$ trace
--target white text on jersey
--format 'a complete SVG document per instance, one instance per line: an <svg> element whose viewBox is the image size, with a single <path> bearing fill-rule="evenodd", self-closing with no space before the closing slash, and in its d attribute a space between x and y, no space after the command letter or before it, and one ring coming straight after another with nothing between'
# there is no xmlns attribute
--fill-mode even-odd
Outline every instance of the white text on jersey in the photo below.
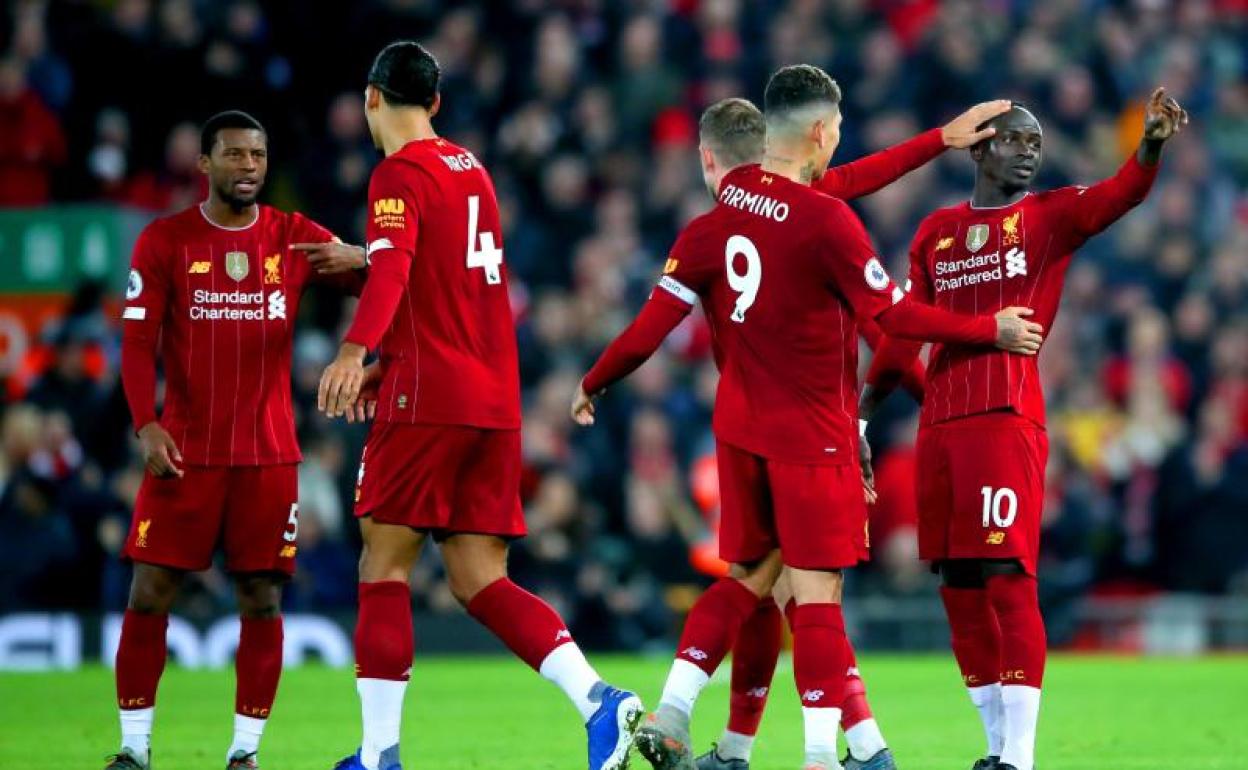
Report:
<svg viewBox="0 0 1248 770"><path fill-rule="evenodd" d="M783 222L788 218L790 209L788 204L758 193L748 192L734 185L730 184L724 187L719 197L720 203L737 208L750 213L772 219L778 222Z"/></svg>
<svg viewBox="0 0 1248 770"><path fill-rule="evenodd" d="M462 172L471 170L475 168L482 168L481 164L472 153L466 151L455 155L440 155L441 158L451 171Z"/></svg>

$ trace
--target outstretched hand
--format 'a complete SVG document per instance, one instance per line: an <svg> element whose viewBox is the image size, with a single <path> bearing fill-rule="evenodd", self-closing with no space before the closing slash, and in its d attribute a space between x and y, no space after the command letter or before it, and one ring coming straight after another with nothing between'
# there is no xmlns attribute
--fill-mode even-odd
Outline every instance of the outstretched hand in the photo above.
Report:
<svg viewBox="0 0 1248 770"><path fill-rule="evenodd" d="M364 248L343 243L336 238L334 240L318 243L293 243L288 247L292 250L305 252L308 262L318 274L327 275L342 273L364 268L366 264Z"/></svg>
<svg viewBox="0 0 1248 770"><path fill-rule="evenodd" d="M979 126L992 119L1009 111L1013 105L1010 100L1001 99L976 104L952 120L941 129L943 141L946 147L957 149L968 148L996 134L995 128L986 127L979 131Z"/></svg>
<svg viewBox="0 0 1248 770"><path fill-rule="evenodd" d="M1188 114L1173 97L1169 96L1164 87L1158 87L1151 95L1146 105L1144 135L1145 140L1165 141L1178 133L1189 120Z"/></svg>

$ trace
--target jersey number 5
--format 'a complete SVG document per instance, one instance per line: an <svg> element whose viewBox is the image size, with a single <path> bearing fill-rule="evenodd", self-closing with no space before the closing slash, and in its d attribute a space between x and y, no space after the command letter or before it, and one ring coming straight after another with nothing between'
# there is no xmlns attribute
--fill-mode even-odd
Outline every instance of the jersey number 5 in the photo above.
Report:
<svg viewBox="0 0 1248 770"><path fill-rule="evenodd" d="M759 253L754 243L745 236L733 235L728 239L725 249L725 263L729 287L739 294L730 317L734 322L744 323L746 311L755 303L761 282L762 267ZM745 258L745 273L737 273L735 264L737 255Z"/></svg>
<svg viewBox="0 0 1248 770"><path fill-rule="evenodd" d="M486 282L492 285L501 283L500 267L503 261L503 251L495 243L495 234L488 231L478 233L478 227L480 204L480 196L473 195L468 197L468 245L466 264L468 268L483 268L485 272Z"/></svg>

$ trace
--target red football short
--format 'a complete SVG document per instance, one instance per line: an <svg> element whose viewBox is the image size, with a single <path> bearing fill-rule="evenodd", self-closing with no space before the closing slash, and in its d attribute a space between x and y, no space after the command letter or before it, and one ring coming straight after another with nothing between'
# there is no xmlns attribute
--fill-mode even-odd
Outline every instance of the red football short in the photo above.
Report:
<svg viewBox="0 0 1248 770"><path fill-rule="evenodd" d="M1045 430L1033 422L1012 412L998 411L951 420L919 429L917 448L917 478L920 558L931 560L970 558L1019 560L1030 575L1035 575L1044 495L1044 476L1049 446Z"/></svg>
<svg viewBox="0 0 1248 770"><path fill-rule="evenodd" d="M137 497L131 529L122 553L129 560L186 570L207 570L219 543L224 548L227 570L237 573L275 571L291 575L294 569L298 529L297 464L258 466L186 466L183 478L158 478L146 474Z"/></svg>
<svg viewBox="0 0 1248 770"><path fill-rule="evenodd" d="M867 520L861 475L857 462L833 465L793 464L768 459L722 442L717 442L718 477L721 495L720 557L731 563L752 563L779 547L785 564L798 569L832 570L854 566L867 558Z"/></svg>
<svg viewBox="0 0 1248 770"><path fill-rule="evenodd" d="M388 524L402 525L433 533L436 538L458 533L488 534L508 538L524 536L526 529L519 497L521 469L521 438L519 430L495 430L456 425L381 423L372 425L361 459L355 497L355 515Z"/></svg>

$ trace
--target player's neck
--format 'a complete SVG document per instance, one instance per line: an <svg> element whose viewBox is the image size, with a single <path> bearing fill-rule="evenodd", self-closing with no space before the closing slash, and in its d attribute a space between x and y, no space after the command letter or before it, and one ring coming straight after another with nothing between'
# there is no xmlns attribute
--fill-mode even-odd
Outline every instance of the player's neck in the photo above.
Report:
<svg viewBox="0 0 1248 770"><path fill-rule="evenodd" d="M256 221L259 215L258 204L254 203L237 210L227 203L216 196L210 194L207 200L200 205L202 214L210 223L223 228L240 229L248 227Z"/></svg>
<svg viewBox="0 0 1248 770"><path fill-rule="evenodd" d="M1028 193L1028 188L1006 188L992 183L981 178L976 181L971 200L971 205L976 208L1000 208L1012 205L1023 199Z"/></svg>
<svg viewBox="0 0 1248 770"><path fill-rule="evenodd" d="M761 165L761 170L770 174L784 177L803 185L811 185L817 166L812 159L802 157L802 153L781 145L777 145L767 150Z"/></svg>
<svg viewBox="0 0 1248 770"><path fill-rule="evenodd" d="M422 111L413 110L392 113L389 120L385 121L381 128L381 135L383 152L387 156L392 155L410 142L437 138L437 134L433 127L427 114Z"/></svg>

